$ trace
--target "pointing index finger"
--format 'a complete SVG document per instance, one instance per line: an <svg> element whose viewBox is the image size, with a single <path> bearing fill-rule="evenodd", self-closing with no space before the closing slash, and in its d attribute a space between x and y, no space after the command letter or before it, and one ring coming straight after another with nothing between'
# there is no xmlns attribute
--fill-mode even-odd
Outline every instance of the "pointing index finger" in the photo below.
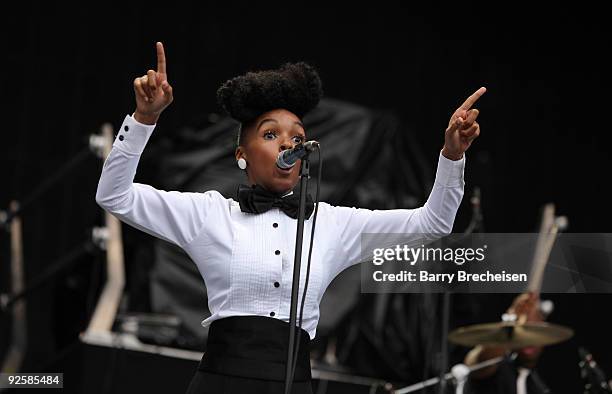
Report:
<svg viewBox="0 0 612 394"><path fill-rule="evenodd" d="M162 43L157 41L156 45L157 53L157 72L159 73L166 74L166 62L164 48Z"/></svg>
<svg viewBox="0 0 612 394"><path fill-rule="evenodd" d="M486 92L486 87L482 87L477 90L477 91L467 98L463 104L459 107L459 109L468 110L472 107L477 100Z"/></svg>

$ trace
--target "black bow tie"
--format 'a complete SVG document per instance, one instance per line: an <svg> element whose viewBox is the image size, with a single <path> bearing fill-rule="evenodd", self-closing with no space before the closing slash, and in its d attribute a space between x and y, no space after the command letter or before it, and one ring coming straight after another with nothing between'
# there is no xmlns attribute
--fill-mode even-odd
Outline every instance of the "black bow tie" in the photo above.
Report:
<svg viewBox="0 0 612 394"><path fill-rule="evenodd" d="M268 191L259 185L255 185L251 187L242 184L238 186L237 197L242 212L253 213L262 213L266 212L275 206L280 209L291 218L297 219L299 202L299 194L294 193L288 196L284 197ZM307 194L306 201L305 216L307 220L314 209L314 204L310 194Z"/></svg>

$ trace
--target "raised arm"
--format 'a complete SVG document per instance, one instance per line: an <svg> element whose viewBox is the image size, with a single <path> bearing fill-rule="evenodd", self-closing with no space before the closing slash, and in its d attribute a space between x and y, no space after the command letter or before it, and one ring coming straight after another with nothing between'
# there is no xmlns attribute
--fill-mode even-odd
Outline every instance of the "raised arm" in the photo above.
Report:
<svg viewBox="0 0 612 394"><path fill-rule="evenodd" d="M194 193L186 193L158 190L151 186L133 182L140 157L161 113L172 101L172 89L167 80L165 55L163 45L157 42L157 71L149 70L147 74L134 80L134 88L136 96L136 110L133 116L127 115L113 144L113 148L105 161L96 193L96 201L102 208L116 216L122 221L145 232L183 247L192 240L201 230L205 222L205 215L221 197L218 192Z"/></svg>
<svg viewBox="0 0 612 394"><path fill-rule="evenodd" d="M427 242L448 234L452 231L454 220L464 192L464 182L465 152L481 131L476 119L479 112L471 107L487 89L481 87L465 101L452 115L445 133L445 144L440 152L434 185L427 201L421 208L412 209L373 210L343 207L334 207L336 220L339 230L340 241L344 255L337 268L336 274L351 265L362 261L361 250L363 246L367 249L374 245L361 245L361 235L365 233L394 233L411 234L401 239L409 243ZM388 245L375 246L384 247Z"/></svg>

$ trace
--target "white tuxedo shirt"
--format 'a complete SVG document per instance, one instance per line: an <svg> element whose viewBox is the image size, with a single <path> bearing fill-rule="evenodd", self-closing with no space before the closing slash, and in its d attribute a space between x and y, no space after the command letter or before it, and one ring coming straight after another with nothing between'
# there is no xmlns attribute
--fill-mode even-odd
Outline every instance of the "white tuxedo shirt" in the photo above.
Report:
<svg viewBox="0 0 612 394"><path fill-rule="evenodd" d="M194 192L162 191L149 185L133 182L141 154L155 127L141 124L128 115L124 120L103 167L96 195L96 203L122 221L149 234L177 245L187 253L196 265L205 282L208 294L208 305L212 315L201 323L206 326L216 319L237 315L259 315L289 321L290 298L297 222L276 208L261 214L242 213L237 201L223 196L217 191ZM457 161L449 160L440 154L433 188L424 206L414 209L373 210L330 205L321 201L318 213L308 289L304 309L303 327L314 339L319 316L319 304L328 285L342 270L361 261L360 239L362 233L404 233L445 235L451 232L456 213L463 196L465 157ZM305 279L312 221L312 217L305 222L300 291L300 303Z"/></svg>

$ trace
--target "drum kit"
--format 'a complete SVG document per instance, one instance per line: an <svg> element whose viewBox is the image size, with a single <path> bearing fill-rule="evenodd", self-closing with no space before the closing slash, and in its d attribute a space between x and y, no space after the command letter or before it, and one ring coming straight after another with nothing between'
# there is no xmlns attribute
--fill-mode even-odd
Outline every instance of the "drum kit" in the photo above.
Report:
<svg viewBox="0 0 612 394"><path fill-rule="evenodd" d="M542 347L557 344L570 339L574 333L572 329L564 326L545 322L535 322L525 321L520 318L513 320L511 316L504 315L505 321L466 326L455 329L448 336L449 342L466 347L486 347L497 348L505 351L505 355L468 365L458 364L452 367L449 372L440 375L402 388L395 388L390 383L382 381L368 381L363 383L372 387L372 392L386 392L400 394L419 392L428 388L453 385L456 394L463 394L466 383L470 374L479 370L499 364L505 361L513 361L517 356L517 352L521 349L529 347ZM612 393L603 373L598 369L590 354L581 348L581 359L580 363L581 373L586 382L585 393ZM337 380L336 376L332 379L327 376L327 380ZM356 383L353 376L351 383Z"/></svg>
<svg viewBox="0 0 612 394"><path fill-rule="evenodd" d="M465 347L497 349L494 354L499 356L484 360L476 358L466 364L458 364L449 369L443 364L441 370L446 372L418 383L401 388L395 388L389 383L376 385L385 392L400 394L419 392L427 388L436 389L441 393L446 393L453 386L456 394L463 394L469 376L474 372L503 363L511 362L517 359L522 349L533 347L545 347L563 342L574 336L574 331L570 328L560 325L542 321L530 321L524 311L512 308L503 315L501 321L460 327L449 333L447 329L443 330L443 343L448 342ZM537 300L542 285L545 268L557 234L567 225L566 218L554 216L554 206L549 204L544 207L540 232L532 262L530 278L526 291ZM612 393L603 373L598 369L590 354L580 357L581 375L586 382L585 393ZM553 309L552 301L538 301L541 317L547 317ZM542 392L549 392L541 381ZM445 355L448 351L444 346L442 351Z"/></svg>
<svg viewBox="0 0 612 394"><path fill-rule="evenodd" d="M465 385L470 374L476 371L499 364L505 361L513 361L521 349L532 347L542 347L560 343L571 338L574 333L572 329L564 326L541 321L528 321L526 315L518 315L513 312L504 314L500 322L478 324L457 328L445 336L449 342L466 347L480 347L500 349L504 356L495 357L478 363L470 363L470 365L458 364L452 367L449 372L413 385L391 391L397 394L415 392L431 386L441 387L441 393L448 382L455 384L455 394L463 394ZM546 204L543 209L539 236L532 262L532 268L527 289L529 293L539 295L541 288L546 264L558 233L567 227L567 218L555 216L555 208L553 204ZM612 393L610 384L589 353L581 347L580 352L580 363L581 375L585 382L585 393ZM552 310L552 301L541 301L540 309L546 317ZM544 385L542 392L549 392Z"/></svg>
<svg viewBox="0 0 612 394"><path fill-rule="evenodd" d="M416 392L425 388L450 382L454 383L456 394L462 394L468 377L471 373L500 363L506 360L511 360L516 357L515 351L528 347L543 347L563 342L573 336L573 330L565 326L544 322L527 322L520 319L511 319L505 321L473 325L457 328L449 334L448 339L451 343L468 347L482 346L499 348L507 351L507 355L494 358L468 366L463 364L455 365L448 373L393 391L397 394Z"/></svg>

